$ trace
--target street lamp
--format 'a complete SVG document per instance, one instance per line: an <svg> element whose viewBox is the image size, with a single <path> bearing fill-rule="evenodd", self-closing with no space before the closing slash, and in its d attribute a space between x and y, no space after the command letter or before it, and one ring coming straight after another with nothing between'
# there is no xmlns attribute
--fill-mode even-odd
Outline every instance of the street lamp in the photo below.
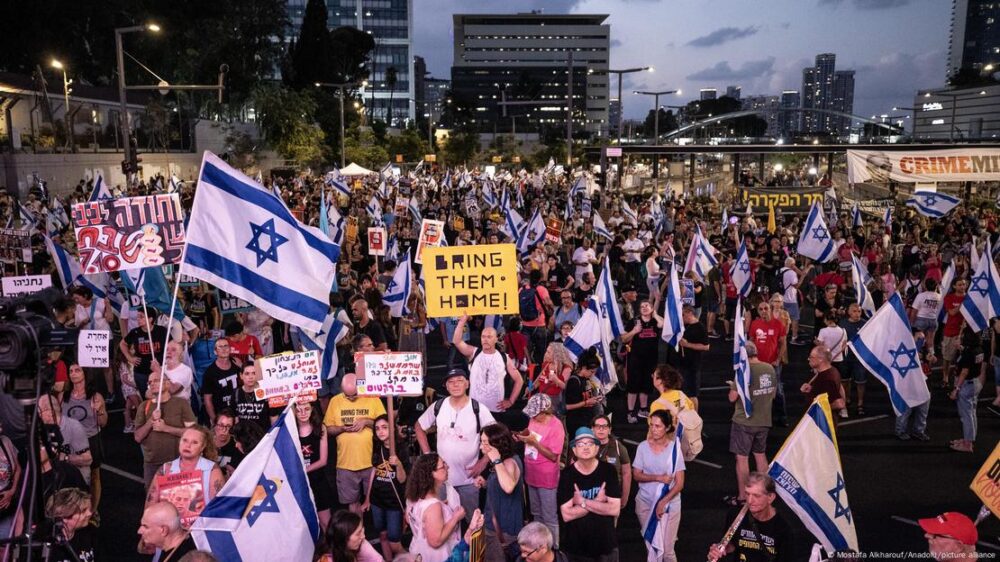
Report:
<svg viewBox="0 0 1000 562"><path fill-rule="evenodd" d="M609 74L618 74L618 90L619 112L618 126L617 129L618 145L621 145L623 118L623 110L622 87L623 74L633 73L646 71L652 73L655 69L651 66L614 70L607 70Z"/></svg>
<svg viewBox="0 0 1000 562"><path fill-rule="evenodd" d="M161 27L154 23L125 27L115 29L115 37L119 95L121 116L120 115L124 149L124 158L128 166L123 168L126 173L126 186L130 185L130 177L138 171L132 167L133 160L131 137L131 129L126 98L126 87L124 73L124 63L122 41L122 36L127 33L146 31L157 33L161 31Z"/></svg>
<svg viewBox="0 0 1000 562"><path fill-rule="evenodd" d="M315 85L317 88L322 87L329 87L339 89L340 138L341 152L341 168L346 167L346 148L344 143L345 139L344 108L345 87L355 87L367 83L367 81L356 82L328 83L316 82Z"/></svg>
<svg viewBox="0 0 1000 562"><path fill-rule="evenodd" d="M68 79L65 66L58 59L54 59L50 62L52 67L61 71L63 76L64 96L64 124L66 132L66 142L75 153L75 140L73 136L70 119L71 119L69 101L69 96L72 90L69 86L73 83L72 79Z"/></svg>
<svg viewBox="0 0 1000 562"><path fill-rule="evenodd" d="M654 144L658 144L659 140L658 118L659 114L659 97L662 95L676 94L680 95L682 93L680 89L675 90L670 90L653 92L647 91L635 91L632 93L639 95L650 95L654 97Z"/></svg>

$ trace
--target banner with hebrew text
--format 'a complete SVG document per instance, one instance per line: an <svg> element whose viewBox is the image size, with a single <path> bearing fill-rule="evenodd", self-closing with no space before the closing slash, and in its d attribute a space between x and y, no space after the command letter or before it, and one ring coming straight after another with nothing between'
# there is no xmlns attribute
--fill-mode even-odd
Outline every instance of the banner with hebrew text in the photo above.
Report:
<svg viewBox="0 0 1000 562"><path fill-rule="evenodd" d="M72 218L77 240L78 253L84 274L88 274L133 269L179 263L185 239L183 216L178 193L164 194L83 202L73 206Z"/></svg>

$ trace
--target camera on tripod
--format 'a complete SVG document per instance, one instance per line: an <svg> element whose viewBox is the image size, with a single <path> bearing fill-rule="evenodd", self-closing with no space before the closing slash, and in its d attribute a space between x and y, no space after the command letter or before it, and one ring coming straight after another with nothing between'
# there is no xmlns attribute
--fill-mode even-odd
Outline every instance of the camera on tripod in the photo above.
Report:
<svg viewBox="0 0 1000 562"><path fill-rule="evenodd" d="M37 293L15 298L0 299L0 390L6 390L16 397L34 397L34 381L36 376L46 376L44 354L50 349L76 347L79 330L65 328L56 320L56 314L63 314L72 307L57 288L49 288ZM44 380L43 387L48 388L53 380ZM52 378L50 373L46 378Z"/></svg>

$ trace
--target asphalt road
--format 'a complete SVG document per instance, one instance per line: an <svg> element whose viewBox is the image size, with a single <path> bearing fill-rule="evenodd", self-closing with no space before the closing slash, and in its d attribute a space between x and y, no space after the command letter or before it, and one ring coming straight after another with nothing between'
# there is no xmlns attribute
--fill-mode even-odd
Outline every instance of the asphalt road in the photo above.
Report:
<svg viewBox="0 0 1000 562"><path fill-rule="evenodd" d="M955 453L948 448L949 440L961 437L961 426L954 403L941 390L934 390L929 421L930 442L898 441L892 433L892 412L884 387L877 382L869 382L865 418L858 418L852 410L850 420L836 428L850 508L855 521L862 552L926 552L927 544L914 520L948 511L959 511L974 517L981 504L969 489L969 483L1000 437L1000 414L986 407L996 394L991 381L981 395L977 446L975 454ZM704 360L700 410L705 422L705 450L688 467L677 550L679 561L703 561L709 545L723 535L727 508L720 499L736 491L733 456L728 452L729 422L733 410L722 387L731 376L731 342L712 340L712 348ZM101 515L99 560L129 561L142 559L134 553L143 500L141 459L137 443L122 432L122 414L114 412L104 435L107 454ZM809 376L805 361L809 347L791 347L791 364L785 371L789 415L794 424L807 404L796 390ZM622 561L643 560L646 554L631 500L619 523L620 552ZM645 438L641 425L627 426L624 422L624 396L615 392L609 400L616 419L615 434L633 444ZM789 510L779 509L795 530L795 560L807 560L814 540ZM1000 552L1000 521L990 516L980 527L980 552ZM776 452L791 428L773 428L768 439L768 458ZM428 365L434 366L445 363L439 344L432 340ZM444 371L431 368L431 382L435 384Z"/></svg>

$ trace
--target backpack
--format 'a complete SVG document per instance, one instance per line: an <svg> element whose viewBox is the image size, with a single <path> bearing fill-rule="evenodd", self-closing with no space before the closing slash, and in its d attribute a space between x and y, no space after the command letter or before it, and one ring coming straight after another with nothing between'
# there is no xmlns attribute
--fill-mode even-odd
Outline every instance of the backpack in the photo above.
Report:
<svg viewBox="0 0 1000 562"><path fill-rule="evenodd" d="M787 289L784 283L784 273L789 270L783 266L776 274L772 281L770 288L771 294L780 294L783 296Z"/></svg>
<svg viewBox="0 0 1000 562"><path fill-rule="evenodd" d="M693 461L704 448L702 437L703 421L697 411L684 407L687 396L681 393L682 397L680 401L681 405L679 409L673 402L657 400L662 405L673 415L679 428L677 436L680 442L682 453L686 462Z"/></svg>
<svg viewBox="0 0 1000 562"><path fill-rule="evenodd" d="M520 290L519 295L519 309L522 320L527 321L533 321L539 318L538 292L535 286L529 286Z"/></svg>
<svg viewBox="0 0 1000 562"><path fill-rule="evenodd" d="M480 406L479 402L474 399L470 398L471 403L475 419L476 419L476 434L478 435L481 431L481 423L479 414ZM446 398L436 400L433 406L433 410L436 420L442 407L443 403Z"/></svg>

